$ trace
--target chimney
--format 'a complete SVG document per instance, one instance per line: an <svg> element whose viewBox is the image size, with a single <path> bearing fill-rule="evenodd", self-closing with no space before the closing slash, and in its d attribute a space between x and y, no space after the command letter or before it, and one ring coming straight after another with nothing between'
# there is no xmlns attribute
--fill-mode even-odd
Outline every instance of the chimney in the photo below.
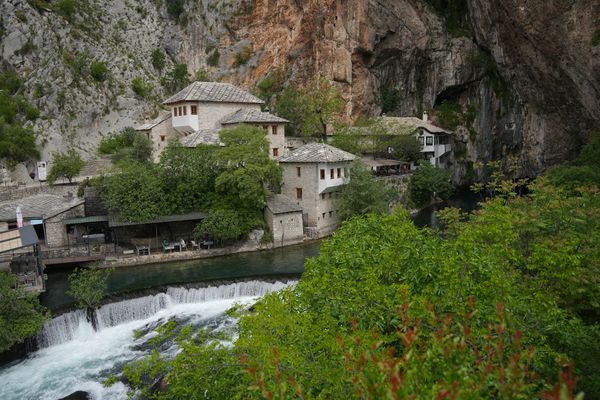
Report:
<svg viewBox="0 0 600 400"><path fill-rule="evenodd" d="M422 120L425 122L429 122L428 119L428 113L429 112L425 111L424 110Z"/></svg>

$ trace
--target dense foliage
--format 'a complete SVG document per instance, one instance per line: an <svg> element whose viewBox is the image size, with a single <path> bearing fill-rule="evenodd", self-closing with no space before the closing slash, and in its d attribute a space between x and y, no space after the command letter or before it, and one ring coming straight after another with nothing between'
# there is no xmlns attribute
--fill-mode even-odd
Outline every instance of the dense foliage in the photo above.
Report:
<svg viewBox="0 0 600 400"><path fill-rule="evenodd" d="M466 221L457 220L443 232L416 228L404 212L350 219L334 236L322 244L320 256L307 262L304 275L295 288L265 296L248 312L243 313L239 323L239 337L232 348L186 341L182 352L165 368L169 391L156 397L173 399L185 392L186 398L361 398L365 399L394 398L572 398L572 390L585 391L587 399L600 396L600 372L597 361L600 356L599 300L600 264L600 194L594 189L566 192L539 179L525 196L498 196L488 201ZM566 371L553 389L559 369L572 361L573 373ZM213 362L190 362L197 356Z"/></svg>
<svg viewBox="0 0 600 400"><path fill-rule="evenodd" d="M22 95L23 87L22 81L16 73L12 71L0 71L0 161L3 161L7 166L13 168L17 163L40 157L39 153L35 140L35 132L28 126L27 122L35 120L39 115L39 111L28 102Z"/></svg>
<svg viewBox="0 0 600 400"><path fill-rule="evenodd" d="M141 163L150 163L152 156L152 142L140 132L136 132L133 128L127 127L120 132L111 134L103 138L100 143L98 149L98 153L102 155L110 155L114 163L122 162L127 163L133 161Z"/></svg>
<svg viewBox="0 0 600 400"><path fill-rule="evenodd" d="M410 201L417 207L422 206L435 199L445 199L452 195L454 191L454 187L450 180L450 173L448 170L439 168L433 166L427 161L422 161L417 170L411 177L408 187L408 193Z"/></svg>
<svg viewBox="0 0 600 400"><path fill-rule="evenodd" d="M355 161L350 170L350 181L342 187L336 198L336 203L338 214L342 220L347 220L354 216L359 216L371 213L387 213L389 210L389 205L394 196L394 192L382 183L376 180L372 172L359 161Z"/></svg>
<svg viewBox="0 0 600 400"><path fill-rule="evenodd" d="M5 351L17 343L22 343L25 339L35 335L41 328L47 317L45 309L39 304L38 295L27 293L22 289L13 289L16 282L16 277L10 273L4 272L0 272L0 353Z"/></svg>
<svg viewBox="0 0 600 400"><path fill-rule="evenodd" d="M70 184L73 178L79 174L85 165L85 163L77 152L71 148L65 153L57 152L53 153L52 161L50 164L50 170L47 177L48 183L53 184L59 179L63 178L68 180Z"/></svg>
<svg viewBox="0 0 600 400"><path fill-rule="evenodd" d="M345 103L339 90L332 82L321 76L317 76L309 81L304 88L291 85L284 89L278 96L275 105L275 110L278 115L290 121L288 128L290 135L326 137L327 127L341 118Z"/></svg>
<svg viewBox="0 0 600 400"><path fill-rule="evenodd" d="M262 129L244 125L238 127L221 130L220 137L224 146L201 146L192 149L183 147L175 141L169 143L157 165L134 162L122 163L117 172L95 181L109 209L117 213L122 221L148 221L162 215L181 214L194 211L208 211L209 215L205 223L196 229L196 236L203 237L207 234L222 241L240 238L252 229L263 225L262 212L270 189L277 190L281 182L281 171L277 163L268 157L268 143ZM235 221L235 226L225 226L219 218Z"/></svg>

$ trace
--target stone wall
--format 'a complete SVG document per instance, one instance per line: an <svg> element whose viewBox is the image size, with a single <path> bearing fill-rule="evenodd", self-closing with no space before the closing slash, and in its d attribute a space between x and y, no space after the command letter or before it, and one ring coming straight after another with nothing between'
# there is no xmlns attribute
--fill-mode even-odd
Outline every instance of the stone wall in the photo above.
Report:
<svg viewBox="0 0 600 400"><path fill-rule="evenodd" d="M50 248L62 247L69 245L66 227L63 220L67 219L81 217L85 216L85 207L83 203L67 211L45 220L44 225L46 241L46 245Z"/></svg>
<svg viewBox="0 0 600 400"><path fill-rule="evenodd" d="M302 211L274 215L268 208L265 211L265 218L272 234L274 247L279 247L293 244L302 243L304 236L302 218Z"/></svg>
<svg viewBox="0 0 600 400"><path fill-rule="evenodd" d="M301 206L306 217L305 223L309 226L317 226L317 201L319 196L318 191L318 173L316 164L306 163L282 163L283 173L283 182L281 193L294 201ZM297 199L297 188L302 188L302 199ZM297 167L301 168L301 177L297 176Z"/></svg>

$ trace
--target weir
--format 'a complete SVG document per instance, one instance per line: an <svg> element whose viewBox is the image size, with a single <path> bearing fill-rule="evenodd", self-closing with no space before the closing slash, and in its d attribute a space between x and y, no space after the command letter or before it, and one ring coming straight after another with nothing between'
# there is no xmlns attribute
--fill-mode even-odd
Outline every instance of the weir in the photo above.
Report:
<svg viewBox="0 0 600 400"><path fill-rule="evenodd" d="M221 300L234 300L238 298L260 297L270 292L295 284L295 281L285 282L267 282L254 280L217 286L197 288L169 287L166 292L107 304L95 311L98 324L98 331L133 321L148 319L163 310L167 310L181 304L195 304ZM76 310L59 316L47 322L37 337L40 348L46 348L77 339L84 339L95 333L91 323L87 321L85 310Z"/></svg>

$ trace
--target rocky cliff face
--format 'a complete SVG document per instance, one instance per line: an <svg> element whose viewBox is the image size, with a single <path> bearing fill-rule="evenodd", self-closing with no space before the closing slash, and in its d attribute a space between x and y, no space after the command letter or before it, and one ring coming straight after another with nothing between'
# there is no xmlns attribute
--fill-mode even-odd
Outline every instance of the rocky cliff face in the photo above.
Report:
<svg viewBox="0 0 600 400"><path fill-rule="evenodd" d="M516 160L521 175L535 175L550 165L570 157L590 131L600 126L600 46L591 46L592 33L600 26L600 5L592 0L534 0L525 2L516 0L260 0L182 1L184 12L177 18L170 16L162 2L114 0L107 2L85 1L86 8L69 20L51 11L42 11L16 0L9 0L1 5L4 30L2 60L16 67L27 80L30 95L43 110L47 118L38 125L46 155L51 149L74 145L90 155L100 136L157 112L163 91L160 84L161 75L149 62L152 49L163 48L170 57L167 68L175 62L187 63L189 71L206 70L212 75L250 88L277 68L288 80L301 83L318 72L334 79L348 101L347 115L378 115L384 107L388 114L409 116L433 109L433 117L455 129L455 150L456 180L466 182L473 175L472 162L494 159ZM87 79L76 83L68 52L108 62L112 78L102 85ZM155 87L150 101L137 98L131 90L131 80L140 75ZM44 94L35 99L39 84L43 84ZM30 41L33 47L28 53L20 50Z"/></svg>

